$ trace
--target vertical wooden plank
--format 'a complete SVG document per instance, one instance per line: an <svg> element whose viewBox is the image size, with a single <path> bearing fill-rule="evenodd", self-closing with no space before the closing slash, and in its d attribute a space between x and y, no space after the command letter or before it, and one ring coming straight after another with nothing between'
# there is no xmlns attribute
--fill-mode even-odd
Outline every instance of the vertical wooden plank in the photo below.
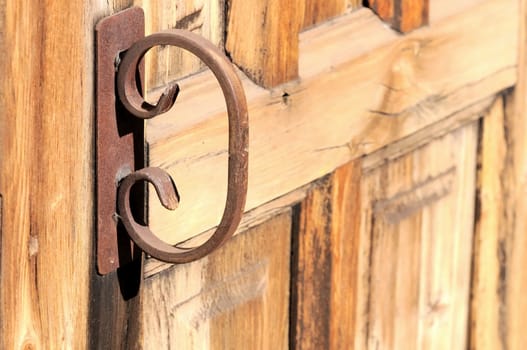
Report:
<svg viewBox="0 0 527 350"><path fill-rule="evenodd" d="M298 0L283 1L277 0L258 0L254 1L238 0L231 0L228 6L226 36L226 50L234 62L256 83L265 87L272 87L296 78L298 74L298 33L303 24L304 0Z"/></svg>
<svg viewBox="0 0 527 350"><path fill-rule="evenodd" d="M357 306L357 327L355 349L465 349L467 341L467 328L473 229L477 133L477 124L473 123L434 140L417 149L401 155L397 150L397 144L392 146L396 158L388 158L384 164L364 171L362 183L361 217Z"/></svg>
<svg viewBox="0 0 527 350"><path fill-rule="evenodd" d="M145 281L143 298L144 308L142 325L144 334L143 347L150 349L241 349L249 347L253 349L286 349L288 342L288 331L291 211L287 211L271 218L258 226L237 235L219 250L207 257L193 263L175 266Z"/></svg>
<svg viewBox="0 0 527 350"><path fill-rule="evenodd" d="M352 349L354 344L358 263L359 232L360 226L360 194L361 162L357 160L349 164L341 167L334 172L332 182L332 228L330 237L332 250L331 263L331 281L330 308L331 312L330 329L330 349Z"/></svg>
<svg viewBox="0 0 527 350"><path fill-rule="evenodd" d="M0 44L3 54L0 64L2 79L0 91L0 192L3 199L0 274L0 349L40 349L63 348L82 349L87 348L89 275L95 270L91 263L93 227L93 141L93 27L95 20L108 10L109 5L103 1L72 0L39 2L29 1L0 1Z"/></svg>
<svg viewBox="0 0 527 350"><path fill-rule="evenodd" d="M356 289L358 238L360 199L360 162L356 161L334 171L335 173L320 180L300 206L297 231L294 240L293 254L294 258L292 290L292 347L300 349L349 349L353 347L355 327L355 293Z"/></svg>
<svg viewBox="0 0 527 350"><path fill-rule="evenodd" d="M89 338L89 349L135 349L139 347L142 336L139 326L142 309L141 296L139 289L142 278L141 260L135 262L105 276L99 276L94 272L91 277L90 286Z"/></svg>
<svg viewBox="0 0 527 350"><path fill-rule="evenodd" d="M292 269L293 278L292 287L292 335L293 349L329 349L330 331L330 321L331 261L331 228L330 224L331 216L331 176L326 176L316 184L316 189L310 192L299 208L298 228L294 230L293 247L294 262Z"/></svg>
<svg viewBox="0 0 527 350"><path fill-rule="evenodd" d="M208 313L214 320L210 329L212 349L244 349L249 343L251 348L256 350L275 349L287 349L289 329L289 309L291 216L289 212L271 219L232 243L223 253L216 256L214 261L209 264L205 278L211 283L223 283L226 288L222 291L219 287L216 291L222 301Z"/></svg>
<svg viewBox="0 0 527 350"><path fill-rule="evenodd" d="M395 9L395 25L397 29L404 33L408 32L412 30L428 24L429 12L429 0L404 0L400 2L400 12L398 12L398 8L396 4Z"/></svg>
<svg viewBox="0 0 527 350"><path fill-rule="evenodd" d="M471 348L480 350L491 349L507 349L507 321L503 312L506 308L506 280L503 273L506 269L506 244L510 226L507 222L506 210L507 206L506 189L502 187L506 174L505 164L507 147L504 121L504 100L500 97L495 102L482 121L481 135L480 139L477 196L476 228L474 242L474 250L470 332Z"/></svg>
<svg viewBox="0 0 527 350"><path fill-rule="evenodd" d="M304 28L312 26L316 24L324 21L330 18L344 13L348 5L348 0L305 0L305 4L303 24Z"/></svg>
<svg viewBox="0 0 527 350"><path fill-rule="evenodd" d="M428 24L429 14L429 0L370 0L369 5L383 20L388 22L395 29L405 33Z"/></svg>
<svg viewBox="0 0 527 350"><path fill-rule="evenodd" d="M499 99L483 122L483 131L481 152L480 191L480 203L478 251L475 262L475 272L473 284L471 349L523 349L527 340L527 335L524 330L527 319L527 302L524 297L527 286L527 276L525 272L527 261L527 200L525 196L527 189L527 161L525 136L527 132L527 51L526 47L527 29L527 1L520 0L518 10L520 23L517 84L513 92L508 92L503 100Z"/></svg>
<svg viewBox="0 0 527 350"><path fill-rule="evenodd" d="M523 349L527 341L527 333L524 328L527 323L527 300L525 296L527 289L527 276L525 268L527 264L527 195L527 152L526 148L527 120L527 0L520 0L518 12L520 21L518 68L518 79L513 98L506 101L506 119L507 141L509 154L507 166L511 169L509 193L513 199L512 205L506 215L514 217L513 231L508 244L510 251L507 261L508 266L506 271L508 323L509 330L508 345L510 349Z"/></svg>

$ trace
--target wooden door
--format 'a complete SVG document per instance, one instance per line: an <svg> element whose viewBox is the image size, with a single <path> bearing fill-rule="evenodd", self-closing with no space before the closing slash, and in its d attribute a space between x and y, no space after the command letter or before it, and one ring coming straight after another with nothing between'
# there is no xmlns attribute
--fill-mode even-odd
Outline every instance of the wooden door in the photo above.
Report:
<svg viewBox="0 0 527 350"><path fill-rule="evenodd" d="M527 165L524 149L526 96L525 57L527 1L510 0L256 1L233 0L91 1L84 0L43 2L0 0L2 87L0 91L0 348L5 349L247 349L523 349L526 306L523 296L527 281L522 269L527 259L525 184ZM247 209L235 237L211 255L189 264L169 265L148 257L143 263L103 276L96 274L94 240L94 27L98 20L133 5L144 8L147 33L170 28L183 28L202 35L224 50L239 70L248 100L250 124L250 169ZM178 80L182 91L173 110L147 123L148 164L162 167L173 176L182 198L176 213L164 210L154 194L149 200L149 223L153 231L168 243L191 245L201 242L219 221L226 195L227 121L223 99L215 79L199 60L174 48L158 47L146 56L147 92L153 100L166 83Z"/></svg>

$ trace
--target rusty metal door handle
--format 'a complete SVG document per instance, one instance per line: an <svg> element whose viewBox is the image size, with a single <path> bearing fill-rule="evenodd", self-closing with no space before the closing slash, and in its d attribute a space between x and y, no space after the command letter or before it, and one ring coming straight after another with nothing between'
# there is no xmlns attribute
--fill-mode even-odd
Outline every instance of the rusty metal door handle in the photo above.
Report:
<svg viewBox="0 0 527 350"><path fill-rule="evenodd" d="M108 88L106 80L111 79L115 82L114 91L118 96L118 101L127 112L116 119L130 118L149 119L167 111L175 104L180 88L177 84L170 84L156 104L152 105L146 102L140 91L141 81L136 81L137 77L142 75L141 61L147 51L155 46L168 45L179 47L192 53L204 62L212 71L219 83L226 101L229 125L228 162L228 181L226 202L222 218L216 230L208 240L198 247L182 249L162 241L148 227L137 222L132 213L130 192L134 184L140 181L150 182L154 187L161 202L167 209L175 209L179 202L179 195L175 184L170 175L160 168L150 167L141 168L141 160L130 161L119 169L118 174L101 174L107 177L106 181L101 181L107 190L112 187L107 183L113 179L117 187L117 215L133 242L152 257L169 263L185 263L201 258L216 249L232 236L240 221L245 205L248 177L248 120L246 100L242 85L232 64L220 50L207 40L189 31L175 29L158 33L145 37L140 34L129 34L125 41L136 39L117 60L117 72L111 77L108 69L105 77L98 77L104 84L97 84L99 90L101 85L106 94L101 97L98 91L98 100L108 101ZM135 8L113 16L118 17L108 21L109 32L105 37L102 33L104 25L98 26L98 50L100 42L108 46L108 42L113 44L111 51L115 54L122 45L115 31L123 29L131 23L144 21L142 10ZM99 273L105 273L123 263L114 261L119 257L110 257L111 254L119 253L115 247L105 250L105 246L99 244L98 249L102 256L98 257ZM108 123L104 121L107 107L98 101L98 108L105 113L98 112L98 123L108 128ZM98 158L105 145L98 139ZM109 111L118 114L122 108L115 107ZM98 63L104 67L107 63L100 63L102 53L98 53ZM98 164L107 164L112 162L98 160ZM98 189L99 197L105 189ZM98 174L104 173L104 169L98 169ZM138 126L143 123L131 122ZM112 238L104 237L111 242ZM141 129L140 138L144 134Z"/></svg>
<svg viewBox="0 0 527 350"><path fill-rule="evenodd" d="M170 86L162 95L156 105L151 105L144 101L137 88L136 75L138 63L148 50L157 45L172 45L188 50L202 60L211 70L217 78L226 100L229 123L229 149L227 197L224 211L220 224L212 236L204 244L192 249L183 249L172 246L162 241L153 234L148 227L138 224L134 219L131 212L129 195L132 185L139 180L146 180L153 184L162 203L167 209L175 209L178 201L177 189L169 175L159 168L145 168L128 175L121 183L118 194L118 209L123 223L132 240L144 251L157 259L172 263L180 263L189 262L205 256L217 248L232 236L240 221L245 203L247 188L248 160L248 122L246 100L242 85L231 63L222 52L207 40L189 31L175 29L151 35L135 43L125 54L118 68L117 81L117 89L120 100L126 109L138 118L151 118L169 110L175 102L180 88L176 85Z"/></svg>

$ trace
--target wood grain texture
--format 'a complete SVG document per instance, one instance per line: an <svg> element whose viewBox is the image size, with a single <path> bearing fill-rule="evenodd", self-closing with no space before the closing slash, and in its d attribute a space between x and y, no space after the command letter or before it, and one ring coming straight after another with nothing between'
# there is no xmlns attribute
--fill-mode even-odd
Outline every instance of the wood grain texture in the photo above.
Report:
<svg viewBox="0 0 527 350"><path fill-rule="evenodd" d="M143 298L144 306L142 326L144 334L143 349L241 349L249 347L253 349L286 349L288 343L291 210L270 219L256 227L237 235L224 246L207 257L193 263L176 266L145 281Z"/></svg>
<svg viewBox="0 0 527 350"><path fill-rule="evenodd" d="M348 6L356 7L356 4L348 4L349 0L304 0L304 9L303 28L309 27L322 22L330 18L343 14L346 10Z"/></svg>
<svg viewBox="0 0 527 350"><path fill-rule="evenodd" d="M527 1L521 0L517 9L520 22L519 32L518 71L517 84L512 98L506 100L506 109L505 113L506 123L508 152L509 156L507 165L510 170L510 183L507 187L512 198L509 215L513 215L514 221L512 233L508 240L509 253L507 257L508 266L506 271L507 289L507 307L508 345L510 349L518 350L523 348L527 341L527 334L524 329L527 322L527 302L525 295L527 288L527 276L525 272L525 267L527 263L527 199L525 195L527 191L527 141L525 136L527 132L527 74Z"/></svg>
<svg viewBox="0 0 527 350"><path fill-rule="evenodd" d="M395 29L404 33L408 32L428 24L429 14L429 0L370 0L369 5L383 20L388 22Z"/></svg>
<svg viewBox="0 0 527 350"><path fill-rule="evenodd" d="M361 186L361 214L358 287L357 292L357 330L355 340L355 349L465 349L467 340L467 322L468 318L475 190L476 154L478 134L478 123L474 123L431 141L424 146L393 159L388 158L384 164L364 170Z"/></svg>
<svg viewBox="0 0 527 350"><path fill-rule="evenodd" d="M392 21L395 15L395 2L400 4L401 0L368 0L368 6L385 21Z"/></svg>
<svg viewBox="0 0 527 350"><path fill-rule="evenodd" d="M298 74L298 34L303 22L303 16L304 0L296 0L283 1L277 0L258 0L254 1L238 0L230 0L228 9L226 33L226 51L235 64L239 66L248 76L259 85L266 87L272 87L297 78Z"/></svg>
<svg viewBox="0 0 527 350"><path fill-rule="evenodd" d="M110 10L107 2L74 0L36 3L32 1L0 1L0 44L3 54L0 64L0 71L3 78L0 90L0 192L3 199L0 274L0 349L44 349L61 348L82 349L87 347L88 329L89 275L95 270L91 264L93 228L93 125L92 121L93 101L93 23Z"/></svg>
<svg viewBox="0 0 527 350"><path fill-rule="evenodd" d="M242 233L263 223L275 216L281 215L285 212L290 211L292 207L296 205L302 201L313 184L309 184L273 200L245 213L244 214L238 227L234 235ZM144 271L145 279L174 266L151 257L145 260ZM216 229L214 228L193 237L185 242L185 245L192 246L196 246L204 243Z"/></svg>
<svg viewBox="0 0 527 350"><path fill-rule="evenodd" d="M479 149L476 225L474 244L473 280L471 306L471 320L470 325L471 349L508 349L507 342L506 298L507 282L504 273L507 269L507 238L511 236L510 230L511 226L506 211L508 207L508 191L502 184L507 181L506 175L507 141L504 113L504 100L500 96L494 103L488 113L481 122L482 128Z"/></svg>
<svg viewBox="0 0 527 350"><path fill-rule="evenodd" d="M244 85L248 99L250 130L249 192L246 210L251 210L329 173L339 166L428 127L449 116L456 115L461 119L474 117L457 113L514 84L516 80L517 42L514 1L491 0L467 13L449 18L433 27L423 28L400 38L390 31L368 9L361 9L301 34L301 82L284 86L270 93L244 79ZM182 197L178 211L170 212L161 207L156 197L151 200L151 228L162 238L173 244L216 226L223 210L226 183L227 145L227 118L224 111L224 102L216 82L207 72L181 82L182 91L177 105L172 111L149 122L147 129L151 165L162 167L174 176ZM460 25L467 29L460 33ZM490 19L494 26L486 25Z"/></svg>
<svg viewBox="0 0 527 350"><path fill-rule="evenodd" d="M355 326L355 299L357 271L358 244L360 217L360 162L356 161L338 169L332 174L315 183L315 188L309 192L306 198L299 206L298 221L294 239L293 254L294 263L293 270L291 317L292 321L292 349L353 349Z"/></svg>
<svg viewBox="0 0 527 350"><path fill-rule="evenodd" d="M473 290L471 349L523 349L527 340L527 335L524 330L527 319L527 303L524 298L527 287L527 278L525 272L525 266L527 259L527 237L526 233L527 203L525 196L527 188L527 162L525 134L527 133L527 122L525 116L527 112L527 48L525 43L527 36L527 1L519 1L518 16L520 18L517 84L513 92L505 95L504 99L499 99L491 112L483 121L484 132L482 137L479 206L480 204L479 226Z"/></svg>
<svg viewBox="0 0 527 350"><path fill-rule="evenodd" d="M145 30L147 35L160 31L173 28L189 30L206 38L219 47L223 47L224 25L224 0L134 0L134 5L142 7L145 13ZM146 65L145 70L147 91L151 89L165 85L170 82L198 71L204 68L204 64L196 57L185 51L171 46L161 46L151 50L146 56Z"/></svg>

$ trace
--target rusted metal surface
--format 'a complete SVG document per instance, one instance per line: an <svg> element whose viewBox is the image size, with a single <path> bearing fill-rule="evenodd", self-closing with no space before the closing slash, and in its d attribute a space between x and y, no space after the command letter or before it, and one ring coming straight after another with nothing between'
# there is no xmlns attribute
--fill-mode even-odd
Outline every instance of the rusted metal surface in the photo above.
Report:
<svg viewBox="0 0 527 350"><path fill-rule="evenodd" d="M229 152L227 196L223 216L215 232L204 244L191 249L172 246L161 240L146 226L138 224L133 217L130 205L130 190L136 181L147 181L153 184L163 205L171 210L176 207L178 195L174 184L167 172L157 168L146 168L128 175L120 185L118 204L120 217L130 236L139 247L152 256L160 260L173 263L183 263L198 259L208 254L220 246L232 236L238 225L244 210L248 179L248 120L246 100L242 85L231 63L220 50L207 40L190 32L177 29L154 34L138 41L126 52L119 66L117 80L117 91L121 102L129 112L141 119L151 118L170 109L175 102L179 89L175 83L169 86L156 105L149 105L143 98L136 82L136 73L137 67L145 53L152 47L160 45L170 45L179 47L191 52L203 61L211 70L218 80L226 101L229 123Z"/></svg>
<svg viewBox="0 0 527 350"><path fill-rule="evenodd" d="M122 225L118 225L116 210L117 186L119 180L136 169L143 167L144 122L131 116L117 101L115 95L115 85L116 63L119 53L127 49L135 42L144 37L144 18L143 11L138 8L133 8L101 20L96 27L96 155L97 235L97 269L100 274L106 274L132 261L133 254L130 241Z"/></svg>

